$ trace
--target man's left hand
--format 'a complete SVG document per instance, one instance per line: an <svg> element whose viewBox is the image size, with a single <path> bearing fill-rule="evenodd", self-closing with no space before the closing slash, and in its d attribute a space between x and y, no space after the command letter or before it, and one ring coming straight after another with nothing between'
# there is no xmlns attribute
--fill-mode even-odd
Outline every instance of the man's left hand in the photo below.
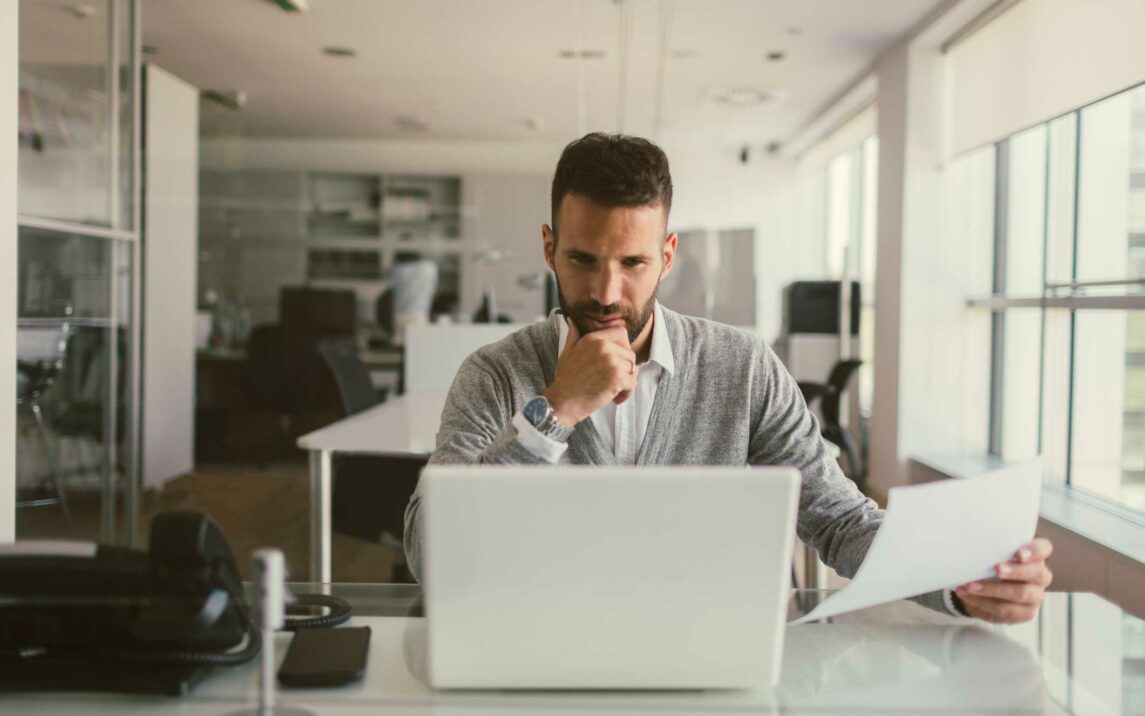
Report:
<svg viewBox="0 0 1145 716"><path fill-rule="evenodd" d="M968 615L993 623L1011 624L1025 622L1033 619L1044 599L1045 591L1052 579L1052 574L1046 565L1046 560L1053 551L1052 543L1043 538L1038 538L1019 549L1011 559L995 566L996 579L975 581L959 586L955 591L962 608Z"/></svg>

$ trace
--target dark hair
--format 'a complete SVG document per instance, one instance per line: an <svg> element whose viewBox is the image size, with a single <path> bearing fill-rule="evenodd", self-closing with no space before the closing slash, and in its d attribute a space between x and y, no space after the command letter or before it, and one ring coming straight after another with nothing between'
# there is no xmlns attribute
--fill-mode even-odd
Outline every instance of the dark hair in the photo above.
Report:
<svg viewBox="0 0 1145 716"><path fill-rule="evenodd" d="M589 134L568 144L563 151L556 167L551 190L552 227L556 230L558 209L564 196L571 193L580 195L596 203L612 207L663 205L666 214L670 211L672 199L672 185L668 160L664 152L649 140L632 136L597 132Z"/></svg>

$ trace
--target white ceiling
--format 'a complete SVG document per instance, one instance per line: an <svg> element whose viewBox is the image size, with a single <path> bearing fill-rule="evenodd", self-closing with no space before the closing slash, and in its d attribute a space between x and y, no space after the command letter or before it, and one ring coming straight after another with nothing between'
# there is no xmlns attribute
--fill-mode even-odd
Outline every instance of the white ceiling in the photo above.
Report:
<svg viewBox="0 0 1145 716"><path fill-rule="evenodd" d="M252 137L393 137L562 140L596 129L728 143L764 143L785 139L860 73L886 46L939 4L939 0L547 0L310 0L307 14L284 13L268 0L147 0L142 3L143 42L158 50L149 59L201 88L246 90L248 105L236 114L211 106L202 119L206 134ZM786 98L754 109L712 103L711 93L736 86L781 90ZM603 59L563 60L559 51L577 49L579 37L583 49L603 51ZM359 55L351 59L324 56L320 48L330 45L353 47ZM627 22L627 63L622 60L620 27ZM424 123L425 129L401 128L402 117ZM784 60L770 63L764 56L771 51L784 51ZM578 63L583 77L584 103L578 103Z"/></svg>

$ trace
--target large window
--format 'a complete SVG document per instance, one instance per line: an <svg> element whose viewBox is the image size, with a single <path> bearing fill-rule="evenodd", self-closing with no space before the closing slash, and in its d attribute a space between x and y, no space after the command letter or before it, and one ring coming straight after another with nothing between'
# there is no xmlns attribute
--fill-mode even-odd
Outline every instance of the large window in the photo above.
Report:
<svg viewBox="0 0 1145 716"><path fill-rule="evenodd" d="M1138 87L1010 137L988 149L994 156L993 286L989 296L971 302L991 310L993 332L988 445L991 453L1017 460L1041 453L1046 456L1049 480L1113 508L1145 514L1145 87ZM970 156L957 159L953 167L973 160Z"/></svg>

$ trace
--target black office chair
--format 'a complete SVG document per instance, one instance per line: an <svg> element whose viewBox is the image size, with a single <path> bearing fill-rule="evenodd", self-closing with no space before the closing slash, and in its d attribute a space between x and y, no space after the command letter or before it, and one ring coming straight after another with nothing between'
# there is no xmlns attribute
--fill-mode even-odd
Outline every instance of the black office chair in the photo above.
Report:
<svg viewBox="0 0 1145 716"><path fill-rule="evenodd" d="M852 479L862 490L865 485L865 474L857 445L851 435L841 423L840 412L840 400L853 374L863 363L859 360L840 360L832 369L826 383L822 384L800 381L798 385L809 407L817 400L820 400L822 417L821 432L826 439L839 446L846 454Z"/></svg>
<svg viewBox="0 0 1145 716"><path fill-rule="evenodd" d="M368 369L359 357L355 340L346 338L327 338L319 341L318 350L335 381L341 400L343 411L346 416L356 414L377 404L385 399L385 390L380 391L373 386Z"/></svg>
<svg viewBox="0 0 1145 716"><path fill-rule="evenodd" d="M67 498L57 461L57 451L50 437L41 402L43 395L54 383L62 367L62 359L50 361L27 361L17 359L17 409L27 409L33 416L42 445L49 479L52 483L53 495L46 494L41 488L35 488L17 492L16 507L37 507L59 504L69 530L74 532L74 525L68 505Z"/></svg>
<svg viewBox="0 0 1145 716"><path fill-rule="evenodd" d="M333 463L332 530L337 533L348 535L369 541L386 543L401 549L404 530L404 509L416 487L419 474L428 460L424 457L412 457L335 454ZM370 381L368 371L358 356L355 344L351 339L322 339L318 349L338 385L342 400L344 416L348 417L374 406L385 399L385 393L377 391ZM393 578L401 581L413 581L406 569Z"/></svg>

